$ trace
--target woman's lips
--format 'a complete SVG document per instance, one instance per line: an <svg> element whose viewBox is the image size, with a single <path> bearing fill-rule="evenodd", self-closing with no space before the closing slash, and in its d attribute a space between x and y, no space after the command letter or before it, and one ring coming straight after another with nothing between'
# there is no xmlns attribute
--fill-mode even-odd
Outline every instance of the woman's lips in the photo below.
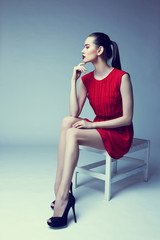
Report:
<svg viewBox="0 0 160 240"><path fill-rule="evenodd" d="M85 57L83 54L82 56L83 60Z"/></svg>

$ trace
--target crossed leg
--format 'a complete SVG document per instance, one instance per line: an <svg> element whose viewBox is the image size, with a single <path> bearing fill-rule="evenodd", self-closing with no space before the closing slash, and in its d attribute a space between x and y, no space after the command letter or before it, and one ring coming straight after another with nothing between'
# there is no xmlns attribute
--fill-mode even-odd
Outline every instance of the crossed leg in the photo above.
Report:
<svg viewBox="0 0 160 240"><path fill-rule="evenodd" d="M54 209L54 216L62 216L68 200L68 194L70 185L75 167L76 167L79 155L79 145L84 145L97 148L100 149L104 149L104 146L101 137L96 129L82 129L72 128L72 125L76 122L81 120L80 118L68 117L66 117L63 121L61 128L59 143L58 154L58 158L57 171L55 185L55 191L56 201Z"/></svg>

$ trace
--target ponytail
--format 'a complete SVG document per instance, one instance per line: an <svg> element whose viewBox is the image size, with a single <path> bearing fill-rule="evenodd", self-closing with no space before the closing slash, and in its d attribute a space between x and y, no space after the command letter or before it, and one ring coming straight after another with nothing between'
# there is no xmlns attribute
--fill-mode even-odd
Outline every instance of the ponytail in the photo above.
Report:
<svg viewBox="0 0 160 240"><path fill-rule="evenodd" d="M112 67L114 67L120 70L121 70L121 65L119 51L117 43L113 41L111 41L111 43L113 47L112 61L111 65L112 63Z"/></svg>
<svg viewBox="0 0 160 240"><path fill-rule="evenodd" d="M98 45L97 46L97 47L102 46L104 47L104 53L106 62L110 59L112 58L112 64L111 62L112 67L116 68L120 70L121 70L121 66L119 53L118 46L116 43L116 42L110 40L109 36L103 33L99 32L95 32L91 34L90 33L89 37L94 37L94 44ZM111 46L111 45L113 46L113 51Z"/></svg>

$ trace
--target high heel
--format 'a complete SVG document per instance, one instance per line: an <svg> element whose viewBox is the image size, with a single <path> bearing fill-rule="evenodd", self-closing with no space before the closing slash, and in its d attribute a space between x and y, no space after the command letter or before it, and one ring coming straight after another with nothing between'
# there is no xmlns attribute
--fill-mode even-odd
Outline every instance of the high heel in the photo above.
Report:
<svg viewBox="0 0 160 240"><path fill-rule="evenodd" d="M50 227L57 228L61 228L66 226L68 221L68 214L71 207L72 207L75 224L77 222L76 218L75 209L75 200L74 196L70 193L69 192L69 196L67 205L62 216L63 217L51 217L49 220L52 222L47 222L47 223Z"/></svg>
<svg viewBox="0 0 160 240"><path fill-rule="evenodd" d="M71 194L73 195L72 186L73 185L71 181L70 189L69 189ZM51 203L51 206L50 206L52 209L54 209L54 206L53 205L55 205L55 200ZM54 204L52 205L52 204Z"/></svg>

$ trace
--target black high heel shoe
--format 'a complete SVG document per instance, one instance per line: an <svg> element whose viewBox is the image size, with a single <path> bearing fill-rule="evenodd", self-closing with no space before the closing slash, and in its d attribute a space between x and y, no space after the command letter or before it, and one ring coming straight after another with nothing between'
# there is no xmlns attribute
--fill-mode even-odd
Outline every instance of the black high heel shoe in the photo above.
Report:
<svg viewBox="0 0 160 240"><path fill-rule="evenodd" d="M68 214L71 207L72 207L75 224L77 222L76 218L75 209L75 200L74 196L70 193L69 192L69 196L67 205L62 216L63 217L51 217L49 220L52 222L47 222L47 223L50 227L57 228L61 228L66 226L67 224L68 218Z"/></svg>
<svg viewBox="0 0 160 240"><path fill-rule="evenodd" d="M71 194L73 195L72 186L73 185L71 181L70 189L69 189ZM51 206L51 208L54 209L54 206L52 206L55 205L55 199L51 204L54 204L52 205Z"/></svg>

